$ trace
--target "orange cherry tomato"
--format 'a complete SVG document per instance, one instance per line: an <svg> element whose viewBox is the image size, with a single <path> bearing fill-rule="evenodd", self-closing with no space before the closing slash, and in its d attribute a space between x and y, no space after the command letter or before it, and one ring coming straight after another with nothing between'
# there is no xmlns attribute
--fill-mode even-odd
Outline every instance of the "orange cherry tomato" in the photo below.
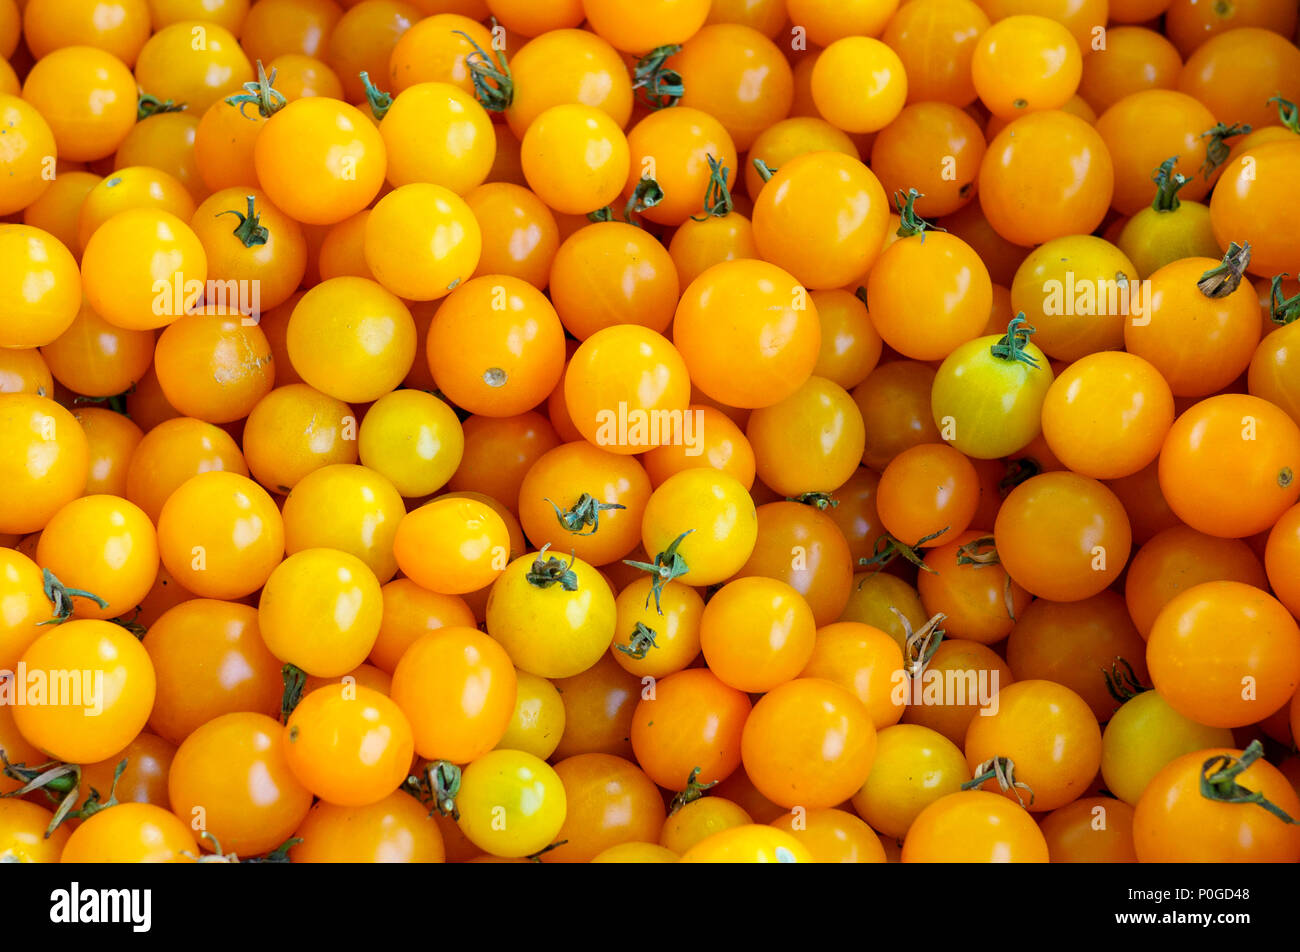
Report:
<svg viewBox="0 0 1300 952"><path fill-rule="evenodd" d="M1262 399L1244 394L1221 394L1198 402L1178 417L1165 440L1159 459L1159 486L1175 515L1188 525L1206 534L1228 538L1243 538L1269 529L1300 497L1300 428L1282 410Z"/></svg>
<svg viewBox="0 0 1300 952"><path fill-rule="evenodd" d="M444 759L460 765L476 759L494 748L509 726L515 705L516 673L504 649L490 637L472 628L449 626L425 634L410 645L393 671L392 698L410 722L416 752L429 760Z"/></svg>
<svg viewBox="0 0 1300 952"><path fill-rule="evenodd" d="M751 408L775 404L794 393L810 376L820 350L820 330L815 309L805 289L786 270L760 260L725 261L707 270L686 288L676 310L672 340L684 359L692 381L703 393L728 406Z"/></svg>

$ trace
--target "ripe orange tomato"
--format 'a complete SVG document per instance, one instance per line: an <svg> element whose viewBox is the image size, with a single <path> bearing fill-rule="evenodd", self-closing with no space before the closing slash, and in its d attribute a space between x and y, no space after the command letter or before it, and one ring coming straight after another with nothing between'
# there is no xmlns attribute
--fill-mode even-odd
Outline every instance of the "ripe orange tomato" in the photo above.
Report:
<svg viewBox="0 0 1300 952"><path fill-rule="evenodd" d="M296 778L322 800L342 806L359 807L379 802L394 793L408 774L414 752L411 726L398 705L378 691L355 684L320 687L304 696L287 720L283 734L286 762Z"/></svg>
<svg viewBox="0 0 1300 952"><path fill-rule="evenodd" d="M122 803L110 809L100 811L81 824L67 839L59 861L69 863L193 863L198 855L198 845L188 825L165 807L141 803Z"/></svg>
<svg viewBox="0 0 1300 952"><path fill-rule="evenodd" d="M529 125L522 141L521 158L523 173L531 189L553 210L567 214L581 215L601 209L616 200L628 178L631 161L627 137L608 114L595 107L578 104L562 104L547 109Z"/></svg>
<svg viewBox="0 0 1300 952"><path fill-rule="evenodd" d="M151 589L159 566L157 538L153 525L143 510L124 499L107 495L88 495L72 501L55 513L42 530L37 549L37 562L68 587L90 592L104 601L104 606L79 596L72 599L72 611L79 618L106 619L128 615Z"/></svg>
<svg viewBox="0 0 1300 952"><path fill-rule="evenodd" d="M1081 78L1083 59L1076 40L1063 25L1045 16L1015 15L998 20L983 33L974 47L971 64L973 83L981 101L996 117L1014 119L1032 112L1059 109L1075 94Z"/></svg>
<svg viewBox="0 0 1300 952"><path fill-rule="evenodd" d="M563 328L552 304L535 287L518 278L494 275L477 277L455 288L439 308L431 325L425 348L428 363L439 389L451 403L470 412L495 417L513 416L538 406L561 380L565 356Z"/></svg>
<svg viewBox="0 0 1300 952"><path fill-rule="evenodd" d="M246 476L233 472L212 470L190 477L168 495L157 518L159 551L164 566L184 588L203 598L239 599L262 587L281 560L284 549L283 523L279 510L267 492Z"/></svg>
<svg viewBox="0 0 1300 952"><path fill-rule="evenodd" d="M888 201L877 177L858 159L836 152L815 152L796 156L779 168L755 200L753 223L755 244L763 258L784 269L809 289L841 288L867 273L880 252L889 218Z"/></svg>
<svg viewBox="0 0 1300 952"><path fill-rule="evenodd" d="M653 491L645 507L642 522L642 545L655 561L655 577L668 581L678 578L690 585L708 585L723 581L739 571L753 552L757 535L757 518L752 498L740 483L727 474L709 469L689 469L670 477Z"/></svg>
<svg viewBox="0 0 1300 952"><path fill-rule="evenodd" d="M715 23L701 29L669 60L669 64L680 76L685 90L679 101L683 107L699 109L718 119L730 135L738 151L747 151L762 131L788 115L793 97L793 78L790 65L777 45L751 26L733 23Z"/></svg>
<svg viewBox="0 0 1300 952"><path fill-rule="evenodd" d="M996 701L972 719L965 741L966 760L973 773L988 772L988 763L999 757L1012 762L1015 783L1027 785L1028 790L1010 785L1001 794L1022 803L1031 812L1052 811L1078 798L1087 788L1100 768L1101 732L1093 712L1079 695L1059 683L1045 680L1027 680L1004 686L997 694ZM982 786L985 791L999 792L999 780L991 779Z"/></svg>
<svg viewBox="0 0 1300 952"><path fill-rule="evenodd" d="M8 303L6 313L11 315L0 332L0 347L26 348L48 345L69 329L78 313L81 284L74 259L66 247L52 235L30 225L2 224L0 230L0 290Z"/></svg>
<svg viewBox="0 0 1300 952"><path fill-rule="evenodd" d="M701 647L707 665L725 684L748 693L763 693L798 676L812 656L816 634L814 615L800 594L785 583L774 579L753 576L735 579L719 589L705 607L700 626Z"/></svg>
<svg viewBox="0 0 1300 952"><path fill-rule="evenodd" d="M692 668L665 677L643 693L632 717L630 738L637 761L652 780L669 790L682 791L692 779L701 785L723 780L739 767L741 759L741 734L751 712L751 702L741 690L726 684L708 669Z"/></svg>
<svg viewBox="0 0 1300 952"><path fill-rule="evenodd" d="M758 260L725 261L705 271L685 289L676 310L672 340L685 361L692 383L707 395L728 406L751 408L774 405L794 393L810 376L817 360L821 339L815 307L803 286L783 268Z"/></svg>
<svg viewBox="0 0 1300 952"><path fill-rule="evenodd" d="M1285 606L1262 590L1240 582L1224 580L1200 583L1175 596L1159 611L1148 637L1147 658L1154 686L1176 711L1198 722L1209 726L1238 727L1263 720L1286 704L1300 682L1300 630Z"/></svg>
<svg viewBox="0 0 1300 952"><path fill-rule="evenodd" d="M509 551L506 525L499 515L486 505L475 500L460 498L435 499L401 518L393 544L393 551L401 571L422 587L444 594L463 594L476 591L490 584L505 568Z"/></svg>
<svg viewBox="0 0 1300 952"><path fill-rule="evenodd" d="M1049 861L1049 849L1043 834L1028 812L1000 795L981 790L971 790L946 795L928 805L913 821L904 840L901 861L907 863L946 862L1016 862L1045 863Z"/></svg>
<svg viewBox="0 0 1300 952"><path fill-rule="evenodd" d="M306 383L336 399L357 403L370 402L394 389L406 375L415 358L416 344L415 326L409 310L401 300L374 281L359 277L343 276L323 281L304 294L292 311L287 332L287 348L292 365Z"/></svg>
<svg viewBox="0 0 1300 952"><path fill-rule="evenodd" d="M421 803L403 791L396 791L374 804L360 807L341 807L322 801L317 802L294 833L302 841L289 850L290 861L296 863L343 863L382 862L437 863L445 860L445 847L438 825Z"/></svg>
<svg viewBox="0 0 1300 952"><path fill-rule="evenodd" d="M861 414L849 393L837 384L817 376L811 376L792 394L780 402L756 409L750 416L746 429L746 436L754 452L758 477L776 492L789 496L812 492L828 492L843 484L852 474L861 459L866 436Z"/></svg>
<svg viewBox="0 0 1300 952"><path fill-rule="evenodd" d="M781 806L819 809L842 803L861 787L869 774L876 749L876 733L868 711L853 693L835 683L815 678L797 678L776 687L761 698L746 721L741 742L742 759L747 774L764 796Z"/></svg>
<svg viewBox="0 0 1300 952"><path fill-rule="evenodd" d="M610 452L582 441L560 445L544 454L527 470L516 496L520 520L526 536L536 545L552 544L559 553L571 553L597 568L627 556L640 542L642 516L651 492L651 482L639 462L628 454Z"/></svg>
<svg viewBox="0 0 1300 952"><path fill-rule="evenodd" d="M997 235L1017 245L1031 246L1065 235L1090 233L1100 224L1111 202L1115 178L1114 167L1101 135L1081 118L1056 110L1047 110L1014 120L991 141L980 168L978 188L981 208Z"/></svg>
<svg viewBox="0 0 1300 952"><path fill-rule="evenodd" d="M169 775L169 800L174 815L189 818L191 828L212 834L223 850L246 856L270 851L285 842L307 815L312 803L312 794L298 781L289 767L282 739L283 728L276 720L263 714L243 712L222 715L197 728L178 748ZM216 849L212 839L204 837L200 843L209 851Z"/></svg>
<svg viewBox="0 0 1300 952"><path fill-rule="evenodd" d="M595 333L617 324L637 324L663 334L672 321L680 290L673 258L657 240L642 229L623 222L608 221L589 224L577 230L560 245L549 272L551 299L566 329L581 341Z"/></svg>
<svg viewBox="0 0 1300 952"><path fill-rule="evenodd" d="M193 11L189 17L162 26L144 44L135 63L135 81L141 89L160 100L186 104L192 113L201 114L218 101L254 79L252 64L231 30L217 22L193 17Z"/></svg>
<svg viewBox="0 0 1300 952"><path fill-rule="evenodd" d="M386 152L384 141L374 123L352 105L322 97L311 97L290 103L267 120L254 145L254 164L258 182L274 205L296 221L306 224L332 224L343 220L365 208L379 191L385 176Z"/></svg>
<svg viewBox="0 0 1300 952"><path fill-rule="evenodd" d="M28 674L26 683L12 682L7 691L27 690L13 706L14 724L28 742L57 760L75 763L98 762L123 749L144 728L155 698L156 675L147 652L127 629L104 620L73 620L48 630L29 645L19 661ZM41 696L33 696L32 690L41 690Z"/></svg>
<svg viewBox="0 0 1300 952"><path fill-rule="evenodd" d="M348 553L363 561L381 583L387 582L398 570L394 547L399 524L407 513L398 490L383 474L362 465L336 464L315 469L297 483L284 501L283 511L286 553L291 554L313 548L326 548Z"/></svg>
<svg viewBox="0 0 1300 952"><path fill-rule="evenodd" d="M572 421L586 440L613 453L627 455L646 451L660 445L685 442L686 412L690 399L690 384L686 364L671 342L654 331L634 325L615 325L596 331L579 346L570 359L564 378L565 403Z"/></svg>
<svg viewBox="0 0 1300 952"><path fill-rule="evenodd" d="M1252 255L1247 268L1251 274L1269 277L1292 269L1298 248L1295 235L1280 226L1279 209L1293 205L1296 193L1296 171L1300 166L1300 143L1286 140L1268 143L1241 153L1224 167L1210 200L1211 223L1214 235L1221 247L1226 248L1231 241L1251 243Z"/></svg>
<svg viewBox="0 0 1300 952"><path fill-rule="evenodd" d="M426 633L409 646L393 672L392 698L410 722L417 754L431 760L444 759L460 765L477 759L498 745L511 720L516 698L516 672L506 652L496 641L473 628L450 626Z"/></svg>
<svg viewBox="0 0 1300 952"><path fill-rule="evenodd" d="M1155 460L1174 419L1174 400L1168 383L1156 368L1137 355L1114 352L1100 352L1082 357L1065 369L1048 390L1042 409L1043 435L1055 455L1073 472L1099 479L1110 479L1133 475Z"/></svg>
<svg viewBox="0 0 1300 952"><path fill-rule="evenodd" d="M89 453L86 435L73 415L49 398L27 393L0 393L0 443L6 450L0 457L0 481L8 488L0 503L0 532L32 533L42 528L58 510L84 493L89 467Z"/></svg>
<svg viewBox="0 0 1300 952"><path fill-rule="evenodd" d="M364 252L366 265L379 283L388 290L407 300L427 301L442 298L471 276L478 265L482 242L479 226L468 205L451 190L435 184L415 182L400 186L379 200L365 222Z"/></svg>
<svg viewBox="0 0 1300 952"><path fill-rule="evenodd" d="M219 716L244 710L278 717L283 689L280 661L273 656L261 638L255 607L233 602L191 598L163 612L150 626L142 642L157 674L157 695L149 721L150 729L176 745L204 724ZM230 671L238 671L238 677L228 676Z"/></svg>
<svg viewBox="0 0 1300 952"><path fill-rule="evenodd" d="M1300 426L1273 404L1254 396L1228 393L1210 397L1193 405L1178 417L1165 440L1159 459L1159 486L1174 513L1189 526L1210 535L1240 539L1269 529L1300 496Z"/></svg>
<svg viewBox="0 0 1300 952"><path fill-rule="evenodd" d="M887 23L881 38L899 57L904 66L908 81L908 103L942 102L961 107L969 105L978 96L972 80L971 64L979 38L989 26L989 17L976 3L966 0L908 0Z"/></svg>
<svg viewBox="0 0 1300 952"><path fill-rule="evenodd" d="M1014 580L1032 594L1056 601L1075 601L1090 597L1107 588L1121 574L1131 549L1131 531L1128 518L1118 498L1099 481L1065 471L1043 473L1020 484L1007 497L999 511L993 532L1000 561Z"/></svg>
<svg viewBox="0 0 1300 952"><path fill-rule="evenodd" d="M60 157L72 161L89 161L104 158L117 150L136 122L137 82L125 64L112 53L90 46L75 45L55 50L40 58L31 69L23 85L23 99L47 118Z"/></svg>
<svg viewBox="0 0 1300 952"><path fill-rule="evenodd" d="M904 106L908 95L908 77L899 55L885 43L870 36L847 35L835 40L818 55L811 76L811 95L818 112L835 127L851 133L866 133L878 131L893 122Z"/></svg>
<svg viewBox="0 0 1300 952"><path fill-rule="evenodd" d="M480 228L483 247L473 277L491 274L504 274L523 279L539 289L545 289L551 280L552 265L560 245L559 230L553 213L537 196L522 186L506 182L490 182L469 190L464 197Z"/></svg>
<svg viewBox="0 0 1300 952"><path fill-rule="evenodd" d="M556 847L545 852L539 859L545 862L565 863L590 861L597 855L615 845L631 842L657 842L664 823L665 809L660 792L642 770L627 760L606 754L592 753L567 758L556 763L555 772L563 783L566 805L563 825L555 835Z"/></svg>
<svg viewBox="0 0 1300 952"><path fill-rule="evenodd" d="M1283 773L1265 761L1258 760L1259 748L1251 752L1227 748L1211 748L1185 754L1169 763L1152 780L1136 805L1133 823L1134 841L1139 862L1195 862L1199 861L1294 862L1300 855L1300 830L1277 817L1261 803L1235 801L1243 790L1256 793L1293 818L1300 809L1300 800Z"/></svg>

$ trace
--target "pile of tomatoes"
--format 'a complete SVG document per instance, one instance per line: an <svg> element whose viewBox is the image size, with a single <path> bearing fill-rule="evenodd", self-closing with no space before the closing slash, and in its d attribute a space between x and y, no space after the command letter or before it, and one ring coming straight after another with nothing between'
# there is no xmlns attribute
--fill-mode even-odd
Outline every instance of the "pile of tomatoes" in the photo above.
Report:
<svg viewBox="0 0 1300 952"><path fill-rule="evenodd" d="M0 0L0 860L28 861L567 862L1300 861L1300 228L1300 52L1293 0L71 0Z"/></svg>

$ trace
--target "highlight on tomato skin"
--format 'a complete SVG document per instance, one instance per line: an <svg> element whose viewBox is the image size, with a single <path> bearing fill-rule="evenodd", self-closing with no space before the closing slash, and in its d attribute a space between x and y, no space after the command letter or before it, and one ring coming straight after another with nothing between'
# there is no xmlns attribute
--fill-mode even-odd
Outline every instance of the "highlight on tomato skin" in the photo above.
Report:
<svg viewBox="0 0 1300 952"><path fill-rule="evenodd" d="M1296 862L1300 856L1300 388L1300 33L1292 0L322 0L0 0L0 862L984 863Z"/></svg>

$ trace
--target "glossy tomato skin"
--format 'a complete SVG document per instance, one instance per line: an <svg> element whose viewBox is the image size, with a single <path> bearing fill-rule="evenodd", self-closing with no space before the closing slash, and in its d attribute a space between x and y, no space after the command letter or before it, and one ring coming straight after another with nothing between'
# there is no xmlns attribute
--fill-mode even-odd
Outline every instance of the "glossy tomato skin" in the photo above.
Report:
<svg viewBox="0 0 1300 952"><path fill-rule="evenodd" d="M101 811L79 826L68 839L61 856L61 863L184 863L196 861L199 851L195 836L184 822L166 808L149 804L125 803L111 809Z"/></svg>
<svg viewBox="0 0 1300 952"><path fill-rule="evenodd" d="M458 823L461 831L478 847L495 856L510 858L532 855L555 841L567 814L566 789L558 772L540 759L524 752L500 750L480 756L463 771L457 801L460 812Z"/></svg>
<svg viewBox="0 0 1300 952"><path fill-rule="evenodd" d="M280 663L261 641L256 608L232 602L193 598L167 610L151 624L142 642L148 652L158 676L158 692L150 719L151 730L177 745L196 729L219 715L241 711L278 715L283 688Z"/></svg>
<svg viewBox="0 0 1300 952"><path fill-rule="evenodd" d="M428 814L428 809L404 792L398 790L376 803L361 807L341 807L321 801L314 806L295 834L303 840L290 850L290 861L297 863L385 862L434 863L445 861L445 847L437 824Z"/></svg>
<svg viewBox="0 0 1300 952"><path fill-rule="evenodd" d="M1218 727L1239 727L1260 721L1284 706L1300 683L1300 629L1282 604L1262 590L1236 581L1209 581L1188 589L1169 601L1155 618L1147 644L1147 659L1154 685L1176 711L1198 722Z"/></svg>
<svg viewBox="0 0 1300 952"><path fill-rule="evenodd" d="M1020 862L1045 863L1050 860L1047 842L1029 814L1014 802L986 791L965 791L945 796L927 806L914 820L903 843L902 862Z"/></svg>
<svg viewBox="0 0 1300 952"><path fill-rule="evenodd" d="M815 308L805 289L788 271L763 261L739 260L719 263L702 274L686 288L679 303L673 326L673 341L685 361L693 383L707 395L728 406L752 408L772 405L791 395L810 377L822 341Z"/></svg>
<svg viewBox="0 0 1300 952"><path fill-rule="evenodd" d="M1165 766L1151 781L1136 806L1133 831L1139 862L1295 862L1300 855L1300 831L1257 804L1221 802L1206 798L1201 788L1204 765L1218 757L1240 758L1243 753L1240 749L1210 748L1183 755ZM1261 760L1248 767L1236 777L1236 784L1261 794L1292 817L1300 810L1300 799L1280 770Z"/></svg>
<svg viewBox="0 0 1300 952"><path fill-rule="evenodd" d="M1157 691L1143 691L1123 704L1108 721L1102 737L1101 772L1106 788L1122 801L1135 806L1152 779L1165 766L1182 755L1231 744L1232 733L1229 729L1202 725L1178 713Z"/></svg>
<svg viewBox="0 0 1300 952"><path fill-rule="evenodd" d="M0 335L0 345L7 347L29 347L49 345L70 327L78 313L80 284L75 261L66 247L51 234L29 225L0 224L0 248L5 262L0 271L0 284L11 309L11 316Z"/></svg>
<svg viewBox="0 0 1300 952"><path fill-rule="evenodd" d="M778 169L755 201L753 220L756 245L763 258L788 271L809 289L827 289L845 286L867 272L880 253L889 219L889 202L875 174L854 158L836 152L817 152L795 157Z"/></svg>
<svg viewBox="0 0 1300 952"><path fill-rule="evenodd" d="M882 834L902 840L921 811L940 798L960 791L961 785L972 778L961 749L937 732L918 725L901 724L886 727L878 733L877 754L867 781L852 799L854 810Z"/></svg>
<svg viewBox="0 0 1300 952"><path fill-rule="evenodd" d="M758 703L745 724L741 746L746 772L765 796L781 806L815 809L844 802L868 777L876 749L876 732L866 708L850 691L836 684L816 678L796 678L768 692Z"/></svg>
<svg viewBox="0 0 1300 952"><path fill-rule="evenodd" d="M999 357L991 351L1004 337L991 335L974 338L958 346L945 357L935 376L931 396L932 419L942 437L953 447L976 459L991 459L1009 455L1027 446L1041 431L1041 407L1055 376L1044 354L1030 341L1022 348L1034 364Z"/></svg>
<svg viewBox="0 0 1300 952"><path fill-rule="evenodd" d="M177 751L169 776L170 805L175 816L189 818L194 829L208 832L220 842L221 849L244 857L272 850L284 843L307 815L313 796L291 773L282 745L282 725L267 715L251 713L231 713L213 719L190 735ZM201 844L210 852L216 849L212 840L204 837Z"/></svg>
<svg viewBox="0 0 1300 952"><path fill-rule="evenodd" d="M1015 244L1030 246L1064 235L1090 233L1100 223L1110 203L1114 184L1114 168L1101 136L1083 120L1058 110L1050 110L1016 119L991 141L981 166L979 181L979 200L987 219L999 235Z"/></svg>
<svg viewBox="0 0 1300 952"><path fill-rule="evenodd" d="M457 763L471 762L496 746L509 724L515 702L516 686L515 670L501 646L475 629L449 626L425 634L408 648L394 670L392 697L411 723L416 752L430 760L445 759Z"/></svg>
<svg viewBox="0 0 1300 952"><path fill-rule="evenodd" d="M1072 601L1096 595L1116 579L1127 562L1131 546L1130 522L1117 496L1098 481L1069 472L1047 472L1023 482L1004 501L993 530L1000 560L1012 578L1033 594L1058 601Z"/></svg>
<svg viewBox="0 0 1300 952"><path fill-rule="evenodd" d="M145 648L124 628L103 620L71 620L44 633L29 646L19 660L29 674L27 688L31 691L35 673L43 673L42 682L50 686L50 693L39 700L29 695L14 707L13 720L25 739L52 757L67 762L80 763L101 761L125 747L145 726L156 692L156 673ZM22 685L9 684L10 691Z"/></svg>
<svg viewBox="0 0 1300 952"><path fill-rule="evenodd" d="M665 810L660 792L641 769L630 761L606 754L593 753L567 758L556 763L555 771L564 785L566 808L565 822L556 836L557 841L568 840L541 856L543 862L587 862L606 849L621 843L658 841L664 824Z"/></svg>
<svg viewBox="0 0 1300 952"><path fill-rule="evenodd" d="M1259 397L1232 393L1213 396L1194 404L1176 419L1165 440L1159 458L1159 486L1174 513L1189 526L1207 534L1227 538L1243 538L1269 529L1300 496L1300 428L1284 411Z"/></svg>
<svg viewBox="0 0 1300 952"><path fill-rule="evenodd" d="M289 717L284 728L284 751L290 769L298 780L321 799L342 806L360 807L376 803L393 794L407 777L414 753L412 731L407 718L392 700L373 689L345 682L341 685L325 685L305 695Z"/></svg>

